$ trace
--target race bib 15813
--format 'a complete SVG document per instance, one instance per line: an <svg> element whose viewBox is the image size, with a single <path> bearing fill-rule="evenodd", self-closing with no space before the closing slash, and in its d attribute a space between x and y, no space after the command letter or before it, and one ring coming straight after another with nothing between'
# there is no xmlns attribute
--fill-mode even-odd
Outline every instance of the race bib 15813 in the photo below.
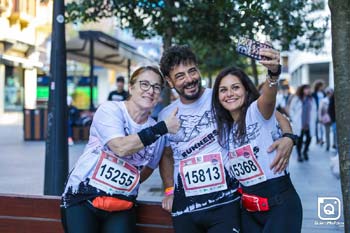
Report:
<svg viewBox="0 0 350 233"><path fill-rule="evenodd" d="M197 155L181 160L179 165L180 173L186 197L187 196L192 196L210 193L227 189L226 179L222 160L221 153L213 153L209 154Z"/></svg>

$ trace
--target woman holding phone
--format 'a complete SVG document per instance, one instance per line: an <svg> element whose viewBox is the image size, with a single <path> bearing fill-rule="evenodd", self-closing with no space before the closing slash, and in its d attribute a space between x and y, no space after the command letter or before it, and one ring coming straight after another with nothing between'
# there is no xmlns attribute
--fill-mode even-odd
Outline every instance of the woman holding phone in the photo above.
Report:
<svg viewBox="0 0 350 233"><path fill-rule="evenodd" d="M217 123L220 145L230 150L230 166L231 174L240 182L242 206L242 224L241 229L243 233L250 233L261 232L276 233L285 232L296 233L301 231L302 215L302 208L300 199L290 179L288 167L282 172L276 173L269 167L277 153L269 151L269 147L273 142L282 137L296 138L292 134L283 135L275 115L275 109L278 79L281 70L278 51L271 48L260 49L260 55L269 58L259 62L268 69L268 75L260 96L258 91L248 76L241 70L235 67L229 67L220 72L215 81L212 98L213 113ZM288 164L288 159L284 159L284 165Z"/></svg>

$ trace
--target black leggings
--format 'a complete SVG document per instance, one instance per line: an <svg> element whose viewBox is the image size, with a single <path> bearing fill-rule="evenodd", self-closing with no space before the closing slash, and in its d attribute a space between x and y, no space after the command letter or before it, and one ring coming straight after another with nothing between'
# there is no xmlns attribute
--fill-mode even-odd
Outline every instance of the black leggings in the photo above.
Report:
<svg viewBox="0 0 350 233"><path fill-rule="evenodd" d="M205 210L184 214L179 216L173 217L173 222L174 228L176 233L240 233L240 204L238 200L237 201L227 204Z"/></svg>
<svg viewBox="0 0 350 233"><path fill-rule="evenodd" d="M293 186L289 178L289 175L272 180L275 180L271 182L268 181L263 183L267 183L260 187L264 189L262 194L260 190L256 192L260 192L259 196L265 197L272 196L276 194L276 190L283 189L287 188L292 190L291 194L280 204L275 206L271 207L269 211L261 212L249 212L242 208L242 216L241 214L242 222L242 233L300 233L302 224L302 207L300 199Z"/></svg>
<svg viewBox="0 0 350 233"><path fill-rule="evenodd" d="M304 136L306 136L306 139L303 151L305 157L306 156L307 158L307 154L311 140L310 130L308 129L302 129L302 131L301 131L297 145L297 152L299 157L301 157L302 146L304 142L303 141Z"/></svg>
<svg viewBox="0 0 350 233"><path fill-rule="evenodd" d="M70 207L61 209L62 216L62 222L65 232L66 233L136 233L136 216L134 208L124 211L113 212L109 212L101 210L94 208L91 204L86 201L84 202Z"/></svg>

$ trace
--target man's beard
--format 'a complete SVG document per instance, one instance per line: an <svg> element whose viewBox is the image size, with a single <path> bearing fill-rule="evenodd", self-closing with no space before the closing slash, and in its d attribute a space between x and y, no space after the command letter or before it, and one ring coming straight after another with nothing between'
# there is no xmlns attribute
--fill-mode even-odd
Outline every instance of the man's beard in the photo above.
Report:
<svg viewBox="0 0 350 233"><path fill-rule="evenodd" d="M179 89L174 88L179 95L180 96L186 99L187 100L195 100L199 98L201 93L202 88L201 83L201 78L200 78L197 80L192 82L187 84L187 85L183 87L182 91L178 90ZM193 84L198 86L198 90L197 93L193 94L194 95L189 95L185 94L185 90L184 89L188 86L194 85Z"/></svg>

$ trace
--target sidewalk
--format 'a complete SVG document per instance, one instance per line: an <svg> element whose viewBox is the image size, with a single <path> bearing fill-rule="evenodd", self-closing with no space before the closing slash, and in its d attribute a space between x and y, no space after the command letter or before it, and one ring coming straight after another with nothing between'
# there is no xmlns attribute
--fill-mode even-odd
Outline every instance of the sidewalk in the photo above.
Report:
<svg viewBox="0 0 350 233"><path fill-rule="evenodd" d="M325 144L323 147L313 144L310 146L309 161L301 163L297 162L297 155L294 149L290 163L290 168L291 178L296 189L300 196L303 207L303 227L302 233L321 233L344 232L344 220L342 210L340 219L336 221L323 221L317 216L326 217L328 216L324 214L323 209L324 205L320 205L320 215L318 212L318 198L329 197L334 197L339 198L342 204L340 180L333 175L330 168L330 158L335 155L335 152L325 152ZM336 208L335 210L335 215L338 213ZM331 214L329 217L335 216Z"/></svg>
<svg viewBox="0 0 350 233"><path fill-rule="evenodd" d="M23 135L22 116L18 114L8 114L0 118L0 193L22 194L43 195L45 155L45 142L41 141L36 142L26 141L23 140ZM333 176L330 170L330 157L334 155L334 152L325 152L324 148L312 144L310 148L310 159L308 162L298 163L294 152L290 161L290 169L292 180L300 196L303 206L303 228L302 233L321 233L344 232L344 226L339 224L343 223L344 219L341 211L341 218L336 221L322 221L318 216L318 197L336 197L341 199L341 194L340 181ZM158 201L162 200L161 180L157 169L148 180L140 186L139 200ZM69 167L72 167L84 148L85 144L76 144L73 146L69 147ZM325 218L325 216L321 208L320 216ZM338 212L335 209L335 216Z"/></svg>
<svg viewBox="0 0 350 233"><path fill-rule="evenodd" d="M45 151L45 141L23 141L23 118L21 114L11 113L0 117L0 193L20 194L43 195L44 185ZM162 192L160 191L161 181L158 170L156 170L148 180L142 184L139 194L139 199L150 201L160 201L162 198ZM75 145L69 147L69 170L71 170L84 149L86 143L76 143Z"/></svg>

